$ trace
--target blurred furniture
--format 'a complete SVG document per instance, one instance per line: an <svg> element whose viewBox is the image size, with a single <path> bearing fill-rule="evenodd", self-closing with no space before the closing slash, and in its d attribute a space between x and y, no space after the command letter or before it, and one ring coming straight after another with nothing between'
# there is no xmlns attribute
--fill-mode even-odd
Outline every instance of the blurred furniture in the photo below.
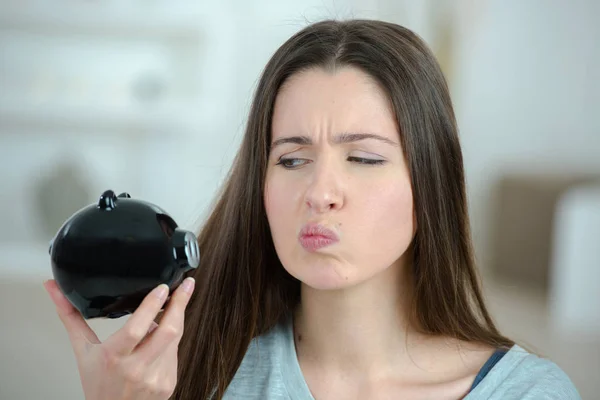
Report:
<svg viewBox="0 0 600 400"><path fill-rule="evenodd" d="M555 229L555 210L560 198L571 189L580 185L600 180L599 176L589 175L561 176L541 175L509 175L500 180L493 195L491 234L491 249L492 253L491 270L493 276L507 282L512 282L521 286L547 292L550 281L549 271L552 252L553 233Z"/></svg>
<svg viewBox="0 0 600 400"><path fill-rule="evenodd" d="M600 181L598 184L572 188L562 195L556 207L551 259L549 294L548 298L551 324L554 330L562 334L595 334L600 336Z"/></svg>

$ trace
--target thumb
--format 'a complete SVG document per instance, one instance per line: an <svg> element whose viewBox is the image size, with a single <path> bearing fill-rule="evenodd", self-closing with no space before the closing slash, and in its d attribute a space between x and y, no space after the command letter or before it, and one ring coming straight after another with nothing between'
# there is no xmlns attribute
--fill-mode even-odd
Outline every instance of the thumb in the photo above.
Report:
<svg viewBox="0 0 600 400"><path fill-rule="evenodd" d="M81 314L70 302L64 295L58 286L55 280L49 280L44 283L44 287L55 305L57 313L69 335L70 340L75 350L78 351L84 346L91 344L99 344L100 341L94 331L89 326Z"/></svg>

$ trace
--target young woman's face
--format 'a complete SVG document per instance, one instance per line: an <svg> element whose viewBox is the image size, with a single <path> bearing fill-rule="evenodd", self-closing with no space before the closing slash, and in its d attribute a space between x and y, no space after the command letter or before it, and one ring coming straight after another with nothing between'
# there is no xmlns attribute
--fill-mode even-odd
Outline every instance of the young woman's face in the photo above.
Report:
<svg viewBox="0 0 600 400"><path fill-rule="evenodd" d="M272 124L272 146L267 172L265 191L265 206L276 251L283 265L290 274L309 286L318 289L331 289L347 287L367 280L385 269L397 264L413 238L415 228L411 183L399 140L398 128L387 97L369 76L356 68L344 68L332 74L321 69L312 69L293 76L280 91L276 100Z"/></svg>

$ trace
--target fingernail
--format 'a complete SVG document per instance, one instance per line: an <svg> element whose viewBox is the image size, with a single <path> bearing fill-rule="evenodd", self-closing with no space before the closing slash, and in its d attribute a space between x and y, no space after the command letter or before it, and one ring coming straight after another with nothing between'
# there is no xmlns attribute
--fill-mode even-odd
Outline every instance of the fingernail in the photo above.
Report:
<svg viewBox="0 0 600 400"><path fill-rule="evenodd" d="M155 293L159 300L163 300L166 299L167 295L168 295L169 287L165 284L161 284L156 288L156 292Z"/></svg>
<svg viewBox="0 0 600 400"><path fill-rule="evenodd" d="M48 296L53 300L54 300L54 296L53 294L45 284L44 287L44 288Z"/></svg>
<svg viewBox="0 0 600 400"><path fill-rule="evenodd" d="M43 283L43 286L45 290L51 298L54 298L54 294L50 289L48 286L49 280L48 280Z"/></svg>
<svg viewBox="0 0 600 400"><path fill-rule="evenodd" d="M183 289L186 293L190 293L193 291L195 284L195 279L191 277L189 277L185 279L182 284Z"/></svg>

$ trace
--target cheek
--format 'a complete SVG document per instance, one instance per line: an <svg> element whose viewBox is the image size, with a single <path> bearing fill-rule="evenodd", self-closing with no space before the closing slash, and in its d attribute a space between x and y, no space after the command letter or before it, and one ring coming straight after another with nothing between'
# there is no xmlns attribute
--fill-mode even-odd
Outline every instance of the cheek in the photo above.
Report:
<svg viewBox="0 0 600 400"><path fill-rule="evenodd" d="M276 241L289 236L287 231L295 229L292 222L294 203L293 195L295 192L289 189L286 184L285 180L267 179L265 186L265 209L274 241Z"/></svg>
<svg viewBox="0 0 600 400"><path fill-rule="evenodd" d="M375 252L394 258L399 256L405 251L413 237L414 229L413 199L410 183L402 180L402 183L381 181L373 183L367 190L363 191L361 208L361 215L362 237L364 238L361 242L363 248L367 246L370 250L363 253L371 255Z"/></svg>

